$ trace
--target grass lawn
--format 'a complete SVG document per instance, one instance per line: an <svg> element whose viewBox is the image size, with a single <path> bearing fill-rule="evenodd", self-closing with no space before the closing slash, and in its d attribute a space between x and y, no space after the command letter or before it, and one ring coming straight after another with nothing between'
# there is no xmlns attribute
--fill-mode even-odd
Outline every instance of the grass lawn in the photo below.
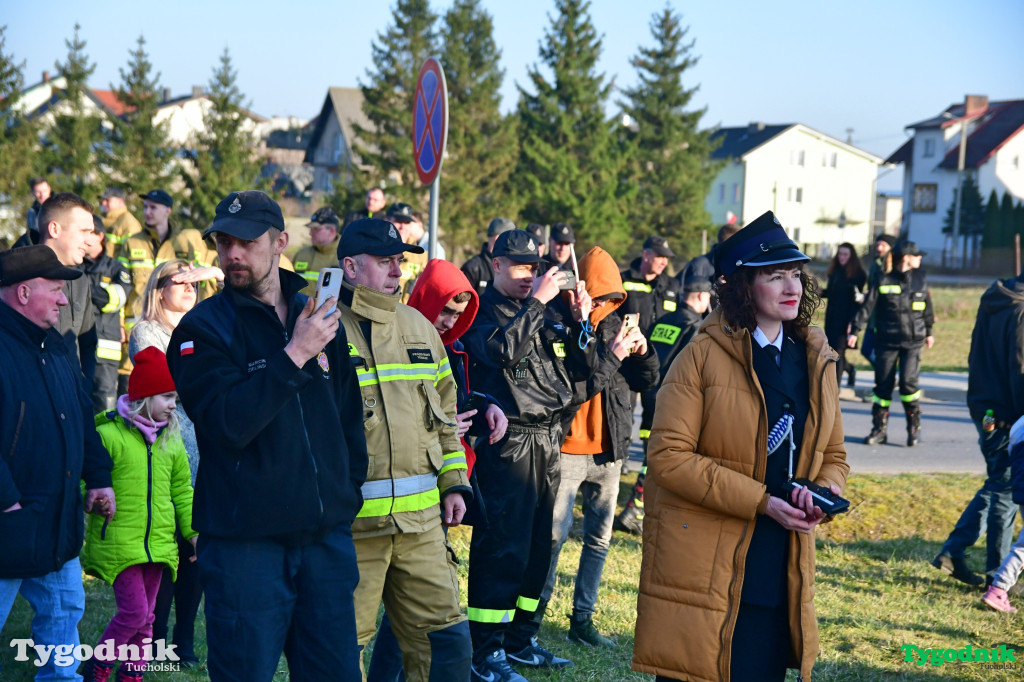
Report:
<svg viewBox="0 0 1024 682"><path fill-rule="evenodd" d="M854 681L913 680L1018 680L1024 671L1024 621L1019 614L998 614L980 603L980 591L972 590L936 571L929 564L963 507L980 484L981 478L955 475L904 475L896 476L854 476L847 493L855 505L849 514L822 529L818 537L816 599L822 648L815 671L815 679ZM572 581L582 545L572 537L563 549L556 588L541 635L542 643L577 662L569 671L529 674L532 682L547 680L615 682L654 679L630 671L637 580L640 566L639 540L616 532L606 566L596 622L600 630L618 640L619 649L596 651L569 644L564 639L572 595ZM925 648L989 647L998 643L1020 644L1021 662L1011 671L985 670L977 663L947 663L940 667L904 661L903 645L912 644ZM98 639L114 608L110 587L87 578L87 612L81 626L82 641L91 644ZM14 649L0 646L1 679L12 682L30 681L36 669L30 663L13 663ZM0 638L7 643L13 638L29 636L31 612L20 597ZM204 672L153 673L150 678L174 681L204 680ZM455 529L450 535L460 557L468 556L469 530ZM977 570L984 565L984 547L979 545L967 557ZM287 680L286 665L282 659L276 680ZM625 498L632 481L624 477L620 501ZM465 604L465 561L460 569ZM202 642L202 619L200 615L198 642ZM200 657L205 658L205 648L198 646Z"/></svg>

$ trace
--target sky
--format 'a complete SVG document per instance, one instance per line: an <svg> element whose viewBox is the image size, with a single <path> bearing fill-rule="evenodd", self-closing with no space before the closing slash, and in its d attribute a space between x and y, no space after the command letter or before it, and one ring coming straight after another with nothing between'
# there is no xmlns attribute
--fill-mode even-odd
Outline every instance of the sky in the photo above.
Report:
<svg viewBox="0 0 1024 682"><path fill-rule="evenodd" d="M772 124L799 122L860 147L885 159L907 139L906 125L934 116L969 93L988 95L991 100L1024 98L1024 1L870 0L848 3L814 1L668 0L667 5L680 15L700 62L683 76L685 87L699 86L693 108L707 108L701 126L741 126L756 121ZM177 0L167 3L120 0L0 0L0 25L6 25L4 52L25 63L25 84L33 84L67 54L65 43L78 21L89 57L97 66L90 85L97 90L117 84L138 36L142 34L162 85L175 96L189 93L193 85L206 85L225 47L230 51L240 87L254 111L264 116L291 115L308 119L318 114L329 86L355 87L368 82L372 44L390 23L394 1L317 0L285 2L265 0ZM505 73L502 108L510 112L518 99L517 85L528 86L527 69L539 63L538 49L555 7L554 0L483 0L483 6L491 15ZM598 69L619 88L633 86L637 77L629 62L640 46L651 46L650 19L666 7L666 0L592 0L590 14L604 48ZM880 170L879 190L899 190L900 170ZM432 0L431 8L441 16L452 4L451 0Z"/></svg>

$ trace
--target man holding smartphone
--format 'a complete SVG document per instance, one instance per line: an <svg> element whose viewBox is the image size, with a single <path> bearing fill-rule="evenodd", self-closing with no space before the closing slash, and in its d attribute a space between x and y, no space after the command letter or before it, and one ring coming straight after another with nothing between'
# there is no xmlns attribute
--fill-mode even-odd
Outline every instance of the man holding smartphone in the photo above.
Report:
<svg viewBox="0 0 1024 682"><path fill-rule="evenodd" d="M437 331L422 314L398 301L404 253L423 253L422 247L404 242L394 224L386 220L369 218L352 222L342 234L337 255L344 275L338 306L348 341L349 361L356 368L362 400L361 412L369 457L368 477L362 488L363 504L352 527L360 576L355 596L358 642L364 647L374 635L380 603L383 599L392 629L401 649L406 680L414 682L468 679L470 672L470 632L459 607L455 553L446 540L442 526L459 526L472 497L466 458L456 423L456 386L445 349Z"/></svg>
<svg viewBox="0 0 1024 682"><path fill-rule="evenodd" d="M582 282L569 294L572 328L544 316L547 306L558 294L567 274L554 266L538 276L539 257L536 239L523 230L503 232L493 248L494 281L483 293L478 318L463 338L471 360L470 381L476 390L495 396L505 408L509 422L506 437L495 443L478 442L476 472L486 518L475 526L470 551L468 610L473 641L473 669L478 678L506 682L521 682L525 679L511 668L510 663L527 667L567 667L573 664L538 645L535 636L540 616L538 609L551 558L553 509L560 476L559 455L563 437L563 423L570 415L575 382L584 380L590 373L593 354L580 349L589 345L579 342L580 322L589 317L591 302Z"/></svg>
<svg viewBox="0 0 1024 682"><path fill-rule="evenodd" d="M348 344L336 311L328 314L302 293L306 280L278 266L289 239L279 205L261 191L233 192L217 205L213 226L205 234L214 238L225 279L224 291L199 303L178 323L168 347L168 364L182 403L193 421L201 456L196 483L192 526L199 532L198 567L205 594L209 673L212 681L270 682L284 650L292 679L358 679L360 674L353 595L358 578L351 526L361 503L360 489L368 468L358 384L346 351Z"/></svg>

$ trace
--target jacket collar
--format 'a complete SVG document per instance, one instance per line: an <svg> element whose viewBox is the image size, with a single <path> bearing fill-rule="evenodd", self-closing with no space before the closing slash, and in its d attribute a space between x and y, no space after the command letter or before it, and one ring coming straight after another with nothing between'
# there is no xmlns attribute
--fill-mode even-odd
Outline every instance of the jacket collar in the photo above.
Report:
<svg viewBox="0 0 1024 682"><path fill-rule="evenodd" d="M340 295L342 304L348 306L356 315L377 323L387 324L393 321L400 296L398 293L389 295L361 285L353 286L348 281L343 281Z"/></svg>
<svg viewBox="0 0 1024 682"><path fill-rule="evenodd" d="M52 329L44 329L21 314L4 302L0 300L0 326L6 327L10 329L14 338L25 343L29 347L36 349L42 349L49 345L55 347L63 343L61 336Z"/></svg>
<svg viewBox="0 0 1024 682"><path fill-rule="evenodd" d="M314 249L321 254L336 254L340 240L340 234L335 237L333 241L325 245L313 245Z"/></svg>
<svg viewBox="0 0 1024 682"><path fill-rule="evenodd" d="M719 346L728 353L738 362L746 365L747 350L753 342L749 331L745 329L733 329L725 320L720 307L711 313L701 325L700 332L708 334L715 342ZM827 362L838 360L838 354L832 350L823 331L819 328L813 326L808 328L807 337L804 341L808 358L816 366L822 365Z"/></svg>

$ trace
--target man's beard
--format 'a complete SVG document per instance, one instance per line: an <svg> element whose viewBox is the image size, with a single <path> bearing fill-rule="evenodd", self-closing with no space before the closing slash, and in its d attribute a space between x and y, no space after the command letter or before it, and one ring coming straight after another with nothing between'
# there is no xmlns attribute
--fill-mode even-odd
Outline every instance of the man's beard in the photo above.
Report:
<svg viewBox="0 0 1024 682"><path fill-rule="evenodd" d="M259 280L255 278L253 270L249 267L244 267L238 268L236 265L236 269L227 271L225 276L229 285L235 290L240 293L246 294L254 298L259 298L268 289L270 280L270 272Z"/></svg>

